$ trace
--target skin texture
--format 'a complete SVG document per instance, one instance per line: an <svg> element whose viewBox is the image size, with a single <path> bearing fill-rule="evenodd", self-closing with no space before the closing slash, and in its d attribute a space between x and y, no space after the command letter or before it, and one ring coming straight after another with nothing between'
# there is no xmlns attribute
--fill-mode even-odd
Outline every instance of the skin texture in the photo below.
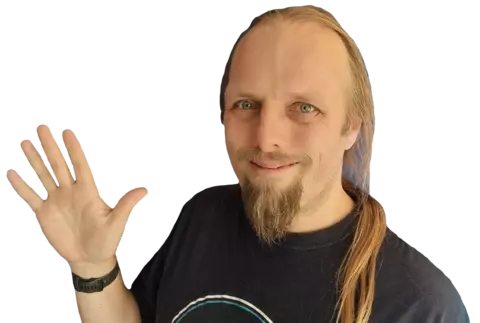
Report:
<svg viewBox="0 0 480 323"><path fill-rule="evenodd" d="M233 56L229 81L225 93L225 110L224 123L227 149L232 166L241 186L246 213L261 240L269 244L282 238L289 232L307 232L327 227L339 221L350 212L355 203L345 192L341 184L343 153L354 144L361 126L361 122L353 122L350 129L342 135L351 84L347 53L340 38L330 29L311 22L299 23L275 20L269 20L256 25L239 43ZM271 168L296 163L292 166L276 170Z"/></svg>

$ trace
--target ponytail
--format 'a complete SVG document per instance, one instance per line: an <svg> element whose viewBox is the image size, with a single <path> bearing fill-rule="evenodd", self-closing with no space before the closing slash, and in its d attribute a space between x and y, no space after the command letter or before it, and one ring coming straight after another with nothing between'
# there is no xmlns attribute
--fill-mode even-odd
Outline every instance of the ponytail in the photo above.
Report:
<svg viewBox="0 0 480 323"><path fill-rule="evenodd" d="M363 193L347 183L345 188L347 192L354 194L360 199L361 205L356 228L354 234L353 241L340 268L337 282L340 295L337 305L337 311L338 315L336 323L367 323L372 311L375 287L376 261L378 254L386 233L386 217L383 207L369 194Z"/></svg>

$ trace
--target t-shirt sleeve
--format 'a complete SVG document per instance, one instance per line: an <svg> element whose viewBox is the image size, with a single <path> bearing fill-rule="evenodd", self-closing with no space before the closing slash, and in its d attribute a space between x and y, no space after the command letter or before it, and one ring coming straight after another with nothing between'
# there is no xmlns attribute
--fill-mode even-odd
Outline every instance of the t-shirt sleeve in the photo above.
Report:
<svg viewBox="0 0 480 323"><path fill-rule="evenodd" d="M430 295L428 297L424 297L420 303L415 320L412 322L425 323L470 323L469 315L468 315L467 310L460 296L455 288L452 285L444 290L444 294Z"/></svg>
<svg viewBox="0 0 480 323"><path fill-rule="evenodd" d="M422 323L426 322L437 323L471 323L468 310L466 306L463 302L460 291L455 287L455 283L438 267L431 262L426 260L424 265L424 269L419 271L416 276L411 278L417 288L417 302L410 308L414 314L415 319L407 321L410 322L417 322Z"/></svg>
<svg viewBox="0 0 480 323"><path fill-rule="evenodd" d="M382 290L381 298L377 304L378 312L382 313L382 317L394 318L379 322L412 323L470 323L469 314L458 291L451 280L425 256L388 229L387 237L381 257L384 269L382 279L384 286L387 290Z"/></svg>
<svg viewBox="0 0 480 323"><path fill-rule="evenodd" d="M165 242L144 267L132 284L130 289L139 307L142 323L154 323L156 314L157 294L158 290L168 258L172 248L172 241L174 241L179 232L183 231L186 224L187 211L188 207L191 204L189 200L184 206L171 232Z"/></svg>
<svg viewBox="0 0 480 323"><path fill-rule="evenodd" d="M412 322L453 323L471 323L471 319L469 319L469 313L467 308L463 301L463 298L459 290L455 287L455 283L447 277L447 275L437 267L431 264L432 270L426 271L419 276L423 276L423 280L416 283L419 288L419 299L418 306L415 311L416 313L416 319ZM422 287L422 282L427 283Z"/></svg>
<svg viewBox="0 0 480 323"><path fill-rule="evenodd" d="M143 268L132 284L130 289L139 307L142 323L155 323L157 290L162 276L165 259L168 251L168 241L169 237L157 252Z"/></svg>

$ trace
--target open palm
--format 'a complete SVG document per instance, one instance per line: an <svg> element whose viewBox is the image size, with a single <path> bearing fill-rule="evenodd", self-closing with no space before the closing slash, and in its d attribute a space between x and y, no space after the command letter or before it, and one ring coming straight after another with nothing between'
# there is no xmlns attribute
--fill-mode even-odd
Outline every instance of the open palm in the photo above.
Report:
<svg viewBox="0 0 480 323"><path fill-rule="evenodd" d="M48 192L48 196L46 200L41 199L35 191L25 183L15 171L11 170L7 171L7 177L17 193L31 208L35 213L43 232L50 243L59 254L70 263L99 263L114 256L124 230L128 218L134 206L149 192L144 188L138 188L130 191L122 197L114 209L110 208L100 197L89 166L80 144L71 130L65 130L62 135L74 169L76 180L74 180L64 159L48 127L44 125L40 125L37 130L42 146L58 182L58 187L39 154L30 141L26 140L20 144L30 163Z"/></svg>

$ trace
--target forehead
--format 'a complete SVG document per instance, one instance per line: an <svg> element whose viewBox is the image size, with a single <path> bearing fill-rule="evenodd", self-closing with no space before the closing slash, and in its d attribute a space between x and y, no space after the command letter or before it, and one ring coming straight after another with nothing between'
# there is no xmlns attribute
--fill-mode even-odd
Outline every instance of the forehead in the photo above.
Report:
<svg viewBox="0 0 480 323"><path fill-rule="evenodd" d="M273 21L260 24L251 29L238 44L232 59L230 70L229 81L226 91L226 96L234 96L246 92L261 96L270 96L276 99L292 94L307 95L343 95L349 83L348 55L340 37L333 31L316 23L309 22L299 23Z"/></svg>

